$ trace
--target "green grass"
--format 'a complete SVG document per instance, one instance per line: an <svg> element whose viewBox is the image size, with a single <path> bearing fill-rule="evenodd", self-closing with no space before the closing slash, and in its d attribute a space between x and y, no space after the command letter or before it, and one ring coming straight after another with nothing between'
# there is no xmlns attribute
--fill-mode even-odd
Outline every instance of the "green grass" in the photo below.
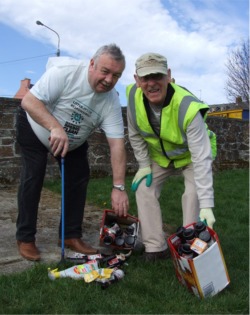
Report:
<svg viewBox="0 0 250 315"><path fill-rule="evenodd" d="M194 296L184 287L180 285L175 275L172 261L162 261L156 264L148 263L142 263L138 253L134 253L128 261L128 265L124 267L125 277L119 282L104 290L96 283L86 283L82 280L75 280L67 278L50 281L47 275L47 266L39 263L29 270L21 273L0 277L0 314L7 314L249 314L249 204L248 195L249 191L248 170L233 170L217 173L214 177L214 185L216 206L214 210L216 218L216 223L214 227L219 237L231 281L229 287L213 297L201 300ZM181 224L182 219L181 206L181 195L183 191L183 182L181 177L170 178L163 190L161 200L164 222L170 224L174 229ZM111 178L91 179L88 191L88 203L104 209L110 209L110 194L112 183ZM129 191L131 215L136 215L136 207L134 194ZM55 183L47 183L44 185L60 193L60 182ZM127 182L127 188L131 183L132 177L128 177Z"/></svg>

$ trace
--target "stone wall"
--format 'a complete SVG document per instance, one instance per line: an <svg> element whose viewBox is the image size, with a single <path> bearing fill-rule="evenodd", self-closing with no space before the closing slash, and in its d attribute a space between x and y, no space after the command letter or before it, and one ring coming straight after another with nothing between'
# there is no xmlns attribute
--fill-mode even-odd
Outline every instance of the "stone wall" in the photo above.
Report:
<svg viewBox="0 0 250 315"><path fill-rule="evenodd" d="M217 139L217 156L214 162L214 166L215 170L219 170L239 168L249 168L249 121L237 119L233 119L220 117L211 117L211 116L207 118L207 123L210 129L216 133Z"/></svg>
<svg viewBox="0 0 250 315"><path fill-rule="evenodd" d="M228 119L217 117L208 117L207 121L209 128L217 134L218 150L218 155L214 163L214 169L217 170L237 168L248 168L249 162L249 122L235 119ZM20 160L20 151L16 139L15 127L16 119L15 115L17 109L20 104L20 99L0 98L0 182L5 183L14 183L18 181L21 167ZM89 138L89 157L92 177L98 177L110 175L112 174L108 144L104 134L99 129ZM127 174L134 174L137 169L137 164L134 157L133 151L128 140L126 122L126 108L123 108L123 113L125 125L125 141L128 158L127 167ZM59 176L58 168L53 157L50 154L48 157L47 178L55 178Z"/></svg>

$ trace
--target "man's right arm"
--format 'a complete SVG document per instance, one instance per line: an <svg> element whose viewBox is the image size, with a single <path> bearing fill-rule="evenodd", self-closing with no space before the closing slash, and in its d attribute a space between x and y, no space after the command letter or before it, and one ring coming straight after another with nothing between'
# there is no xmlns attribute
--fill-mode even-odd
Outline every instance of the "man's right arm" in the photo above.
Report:
<svg viewBox="0 0 250 315"><path fill-rule="evenodd" d="M63 128L60 124L49 112L45 106L43 102L38 99L29 91L24 97L21 104L22 107L29 115L34 121L49 131L50 131L50 144L52 152L55 156L59 155L65 156L68 150L69 143L67 135Z"/></svg>
<svg viewBox="0 0 250 315"><path fill-rule="evenodd" d="M132 119L130 109L128 106L127 114L128 126L128 130L130 142L134 152L135 157L139 165L139 168L133 179L131 189L135 192L143 179L146 179L146 186L148 187L151 185L152 181L152 174L151 163L149 155L147 143L140 134L137 128L133 118Z"/></svg>
<svg viewBox="0 0 250 315"><path fill-rule="evenodd" d="M129 106L127 110L128 131L129 138L131 146L132 146L135 157L138 163L140 168L148 167L151 164L148 149L147 143L142 137L136 127L133 119L131 116L131 112Z"/></svg>

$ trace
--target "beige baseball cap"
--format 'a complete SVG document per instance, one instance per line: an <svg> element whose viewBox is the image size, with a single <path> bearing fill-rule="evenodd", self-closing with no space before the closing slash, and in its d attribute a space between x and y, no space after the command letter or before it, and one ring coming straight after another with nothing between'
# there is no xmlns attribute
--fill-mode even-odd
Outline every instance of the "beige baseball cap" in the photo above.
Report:
<svg viewBox="0 0 250 315"><path fill-rule="evenodd" d="M135 64L136 68L136 72L139 77L142 77L150 74L157 73L161 73L167 75L168 71L168 68L167 59L163 56L159 54L155 53L147 53L142 55L142 56L138 58Z"/></svg>

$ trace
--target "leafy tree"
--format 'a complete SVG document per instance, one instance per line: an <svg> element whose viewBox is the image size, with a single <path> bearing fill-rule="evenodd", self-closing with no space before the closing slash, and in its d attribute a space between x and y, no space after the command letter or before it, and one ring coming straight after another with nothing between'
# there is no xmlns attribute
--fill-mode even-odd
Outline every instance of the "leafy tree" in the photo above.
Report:
<svg viewBox="0 0 250 315"><path fill-rule="evenodd" d="M226 88L225 88L227 95L228 100L234 102L238 99L240 99L243 101L249 102L249 38L248 40L243 41L240 47L234 50L229 54L228 59L226 65L228 78L226 84Z"/></svg>

